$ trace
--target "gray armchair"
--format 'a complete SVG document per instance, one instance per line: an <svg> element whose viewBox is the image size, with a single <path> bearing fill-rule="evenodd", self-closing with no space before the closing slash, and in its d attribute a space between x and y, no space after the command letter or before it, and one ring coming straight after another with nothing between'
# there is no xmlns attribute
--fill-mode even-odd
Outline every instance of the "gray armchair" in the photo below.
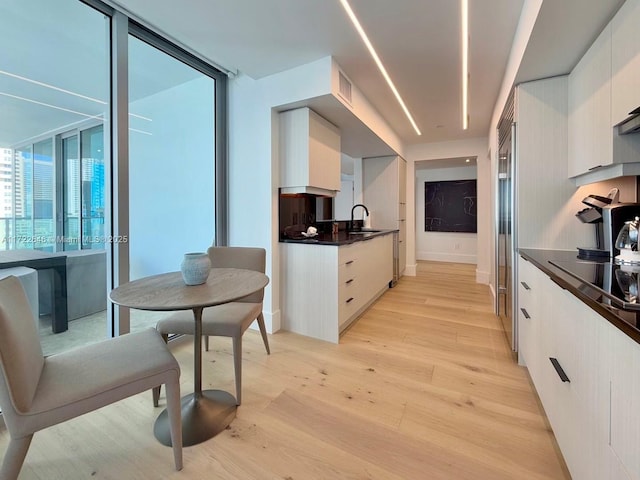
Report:
<svg viewBox="0 0 640 480"><path fill-rule="evenodd" d="M0 405L10 436L10 441L0 472L0 480L11 480L18 477L34 433L45 428L65 421L165 383L167 390L167 408L169 413L175 466L177 470L182 470L182 436L179 383L179 365L157 332L151 329L118 337L48 357L44 357L26 296L18 278L11 276L0 281Z"/></svg>

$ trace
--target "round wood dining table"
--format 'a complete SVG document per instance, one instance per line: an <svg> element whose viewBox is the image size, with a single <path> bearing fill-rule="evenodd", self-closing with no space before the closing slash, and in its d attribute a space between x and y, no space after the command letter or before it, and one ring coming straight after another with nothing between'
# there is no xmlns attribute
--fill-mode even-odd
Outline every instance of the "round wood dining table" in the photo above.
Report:
<svg viewBox="0 0 640 480"><path fill-rule="evenodd" d="M269 281L268 277L263 273L251 270L227 268L213 268L205 284L191 286L185 285L181 272L173 272L141 278L115 288L110 294L111 301L117 305L141 310L160 311L192 310L195 324L194 345L194 392L182 397L183 446L198 444L214 436L226 428L235 417L237 407L235 397L226 391L216 390L202 390L202 313L204 308L229 303L251 294L265 287ZM160 414L154 425L154 434L162 444L171 445L168 415L166 410Z"/></svg>

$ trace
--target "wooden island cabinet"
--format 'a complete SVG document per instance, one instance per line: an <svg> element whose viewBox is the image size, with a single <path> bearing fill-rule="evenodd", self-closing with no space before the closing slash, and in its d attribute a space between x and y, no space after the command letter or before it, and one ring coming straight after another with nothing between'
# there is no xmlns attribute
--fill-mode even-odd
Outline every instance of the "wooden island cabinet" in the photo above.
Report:
<svg viewBox="0 0 640 480"><path fill-rule="evenodd" d="M345 244L281 243L281 271L282 279L281 288L282 296L281 301L284 329L293 332L331 342L338 343L340 333L346 328L374 302L378 297L388 289L393 276L393 235L390 231L363 240Z"/></svg>

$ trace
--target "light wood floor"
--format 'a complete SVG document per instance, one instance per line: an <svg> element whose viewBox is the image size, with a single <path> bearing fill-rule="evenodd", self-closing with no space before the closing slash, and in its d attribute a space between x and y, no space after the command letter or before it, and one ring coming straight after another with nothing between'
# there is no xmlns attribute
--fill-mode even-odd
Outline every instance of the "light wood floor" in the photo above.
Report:
<svg viewBox="0 0 640 480"><path fill-rule="evenodd" d="M161 410L152 408L150 392L36 434L20 479L195 479L210 478L234 480L257 479L303 480L324 479L474 479L569 479L525 371L514 363L498 319L493 315L488 287L475 284L475 265L419 262L417 277L404 277L388 292L334 345L288 333L270 335L272 355L266 356L258 332L247 331L244 337L244 379L243 404L230 428L210 441L184 449L184 471L173 471L171 449L160 445L152 435L152 423ZM204 353L203 388L221 388L234 392L231 344L224 339L212 339L212 351ZM192 390L192 350L190 342L181 342L172 348L182 367L183 394ZM0 451L4 452L9 434L0 431Z"/></svg>

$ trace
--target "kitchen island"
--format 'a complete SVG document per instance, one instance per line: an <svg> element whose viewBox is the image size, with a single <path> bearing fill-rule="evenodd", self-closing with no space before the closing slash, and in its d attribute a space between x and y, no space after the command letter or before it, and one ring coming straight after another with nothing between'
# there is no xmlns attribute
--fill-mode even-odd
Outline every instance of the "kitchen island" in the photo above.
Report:
<svg viewBox="0 0 640 480"><path fill-rule="evenodd" d="M281 298L283 329L338 344L340 334L368 308L374 301L388 289L394 274L394 234L398 230L381 230L370 232L348 233L344 230L337 233L319 233L316 237L305 239L282 239L280 245L281 276Z"/></svg>

